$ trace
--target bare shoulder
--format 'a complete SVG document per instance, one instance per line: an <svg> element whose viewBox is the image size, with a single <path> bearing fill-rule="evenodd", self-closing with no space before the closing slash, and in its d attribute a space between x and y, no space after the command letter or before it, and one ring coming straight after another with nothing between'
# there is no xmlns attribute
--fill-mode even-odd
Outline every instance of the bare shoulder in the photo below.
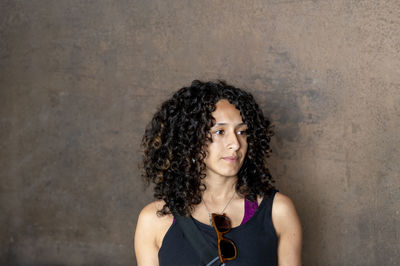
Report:
<svg viewBox="0 0 400 266"><path fill-rule="evenodd" d="M273 203L273 211L276 215L281 216L289 215L292 211L295 211L295 206L292 200L287 196L279 192L276 192Z"/></svg>
<svg viewBox="0 0 400 266"><path fill-rule="evenodd" d="M164 215L162 216L157 213L164 206L165 202L161 200L150 203L143 208L140 213L138 219L135 235L135 242L141 242L145 241L159 249L161 245L163 237L168 229L171 225L173 221L173 215Z"/></svg>
<svg viewBox="0 0 400 266"><path fill-rule="evenodd" d="M143 208L139 215L138 221L138 225L140 222L144 227L148 227L153 229L150 231L156 234L156 235L164 230L165 228L170 226L173 220L173 216L171 214L167 215L162 215L162 216L158 214L158 211L162 209L165 203L163 200L159 200L150 203Z"/></svg>
<svg viewBox="0 0 400 266"><path fill-rule="evenodd" d="M301 224L292 200L287 196L277 192L274 199L272 209L272 220L278 239L278 265L287 266L287 265L294 266L301 266L301 257L302 235Z"/></svg>
<svg viewBox="0 0 400 266"><path fill-rule="evenodd" d="M290 205L290 204L294 206L294 205L290 198L287 196L279 192L276 192L273 203L274 206L279 205L277 206L284 207ZM264 198L264 197L259 195L257 197L258 204L259 206ZM280 206L280 205L284 205L285 206Z"/></svg>
<svg viewBox="0 0 400 266"><path fill-rule="evenodd" d="M156 223L161 221L161 218L164 216L160 216L156 213L160 210L161 210L165 203L163 200L157 200L159 201L154 201L146 205L141 211L139 215L139 221L143 220L144 221L152 223Z"/></svg>
<svg viewBox="0 0 400 266"><path fill-rule="evenodd" d="M286 231L290 228L296 228L300 229L300 221L294 204L292 200L287 196L281 193L277 192L275 195L272 208L272 220L274 224L278 236L282 234L282 232Z"/></svg>

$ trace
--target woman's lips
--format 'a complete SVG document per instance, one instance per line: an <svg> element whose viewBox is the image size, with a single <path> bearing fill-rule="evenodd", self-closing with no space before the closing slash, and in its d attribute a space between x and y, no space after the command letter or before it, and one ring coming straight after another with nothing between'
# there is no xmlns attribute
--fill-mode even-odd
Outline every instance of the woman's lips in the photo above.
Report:
<svg viewBox="0 0 400 266"><path fill-rule="evenodd" d="M238 158L239 157L231 156L226 156L228 157L223 157L224 160L231 162L236 162Z"/></svg>

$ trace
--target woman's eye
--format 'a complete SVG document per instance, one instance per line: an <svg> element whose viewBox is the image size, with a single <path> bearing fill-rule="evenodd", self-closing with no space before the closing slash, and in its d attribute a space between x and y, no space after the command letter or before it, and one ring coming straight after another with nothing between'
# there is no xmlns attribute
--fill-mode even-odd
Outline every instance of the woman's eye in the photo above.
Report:
<svg viewBox="0 0 400 266"><path fill-rule="evenodd" d="M219 135L224 133L224 130L217 130L216 129L215 134Z"/></svg>
<svg viewBox="0 0 400 266"><path fill-rule="evenodd" d="M244 135L248 132L245 130L240 130L242 131L238 131L238 135Z"/></svg>

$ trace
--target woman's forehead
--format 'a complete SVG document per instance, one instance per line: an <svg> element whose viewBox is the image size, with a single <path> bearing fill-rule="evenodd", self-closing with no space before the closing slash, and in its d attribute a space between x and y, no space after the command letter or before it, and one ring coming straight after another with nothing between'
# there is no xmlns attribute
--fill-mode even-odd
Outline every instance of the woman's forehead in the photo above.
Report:
<svg viewBox="0 0 400 266"><path fill-rule="evenodd" d="M215 125L230 125L232 124L236 126L239 125L244 124L239 110L227 100L224 99L217 102L215 111L211 113L213 114L212 115L215 120Z"/></svg>

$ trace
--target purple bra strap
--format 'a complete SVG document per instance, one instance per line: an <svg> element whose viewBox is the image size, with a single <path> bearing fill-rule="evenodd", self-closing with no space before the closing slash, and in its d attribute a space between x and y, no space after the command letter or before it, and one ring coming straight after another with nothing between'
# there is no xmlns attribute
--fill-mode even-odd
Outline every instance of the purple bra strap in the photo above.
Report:
<svg viewBox="0 0 400 266"><path fill-rule="evenodd" d="M247 221L251 219L251 218L254 214L256 211L258 207L258 203L257 200L253 202L250 201L245 198L245 211L243 219L241 223L241 225L246 223Z"/></svg>
<svg viewBox="0 0 400 266"><path fill-rule="evenodd" d="M243 219L241 223L241 225L246 223L252 217L256 211L258 207L258 203L257 200L253 202L250 201L245 198L245 202L244 200L245 206L245 213ZM173 223L175 222L175 218L173 218Z"/></svg>

